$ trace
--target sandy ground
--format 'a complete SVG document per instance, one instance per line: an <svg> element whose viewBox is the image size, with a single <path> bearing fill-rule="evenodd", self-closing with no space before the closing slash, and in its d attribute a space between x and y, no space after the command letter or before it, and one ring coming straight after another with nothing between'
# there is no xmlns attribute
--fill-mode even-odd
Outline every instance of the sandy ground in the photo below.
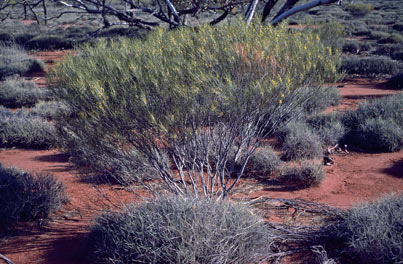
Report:
<svg viewBox="0 0 403 264"><path fill-rule="evenodd" d="M126 202L136 197L117 186L102 185L95 187L90 183L83 181L68 161L68 157L56 150L40 151L10 149L0 151L0 162L5 166L13 166L33 172L50 173L63 182L70 200L60 211L53 216L48 225L41 226L36 223L22 225L16 234L0 242L0 252L17 264L78 264L85 263L86 235L94 217L104 209L112 209L118 207L121 201ZM293 191L274 186L264 179L251 179L243 180L234 197L245 196L252 198L258 197L295 198L324 203L341 208L348 208L357 202L370 201L390 192L403 193L403 151L392 153L373 154L361 153L348 153L333 155L335 164L326 168L326 176L323 182L317 187L301 190ZM387 90L383 82L361 79L350 79L338 85L344 102L328 111L352 109L356 108L359 102L365 99L393 94L397 91ZM48 63L48 67L65 55L66 51L55 52L41 52L34 54ZM44 76L31 76L40 86L46 86L46 81ZM111 196L111 202L106 202L105 195Z"/></svg>

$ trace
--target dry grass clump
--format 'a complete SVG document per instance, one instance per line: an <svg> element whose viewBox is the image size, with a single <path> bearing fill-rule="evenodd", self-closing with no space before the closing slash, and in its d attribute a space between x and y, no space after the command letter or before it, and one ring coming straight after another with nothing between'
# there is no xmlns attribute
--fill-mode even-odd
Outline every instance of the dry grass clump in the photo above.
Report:
<svg viewBox="0 0 403 264"><path fill-rule="evenodd" d="M10 230L20 221L34 221L38 220L43 221L47 219L51 214L59 209L67 200L64 191L64 186L59 182L55 180L53 176L46 174L42 174L34 176L27 172L13 168L4 168L0 163L0 234Z"/></svg>
<svg viewBox="0 0 403 264"><path fill-rule="evenodd" d="M231 203L226 201L217 202L191 197L172 196L163 197L136 205L129 205L121 212L105 213L98 217L91 229L89 263L113 263L117 264L138 263L165 263L214 264L227 263L248 264L257 262L265 255L271 252L270 246L271 238L261 218L252 213L251 209L244 205Z"/></svg>
<svg viewBox="0 0 403 264"><path fill-rule="evenodd" d="M6 46L0 45L0 81L6 77L14 75L19 75L26 74L34 72L42 72L44 69L44 63L38 59L30 57L24 50L17 46Z"/></svg>

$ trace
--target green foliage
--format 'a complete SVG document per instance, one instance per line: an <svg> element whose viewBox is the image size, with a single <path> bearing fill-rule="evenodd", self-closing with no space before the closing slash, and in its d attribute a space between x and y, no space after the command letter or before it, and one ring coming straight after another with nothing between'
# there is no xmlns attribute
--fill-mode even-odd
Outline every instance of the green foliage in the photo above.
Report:
<svg viewBox="0 0 403 264"><path fill-rule="evenodd" d="M303 161L300 166L288 167L284 167L278 179L286 185L293 188L297 189L306 188L317 186L321 183L324 178L325 172L324 174L323 166L320 162L314 161Z"/></svg>
<svg viewBox="0 0 403 264"><path fill-rule="evenodd" d="M34 176L27 172L13 168L4 168L0 163L0 234L12 229L19 221L25 221L46 220L51 214L59 209L63 203L67 201L64 191L64 186L59 182L55 180L53 176L46 174L41 174Z"/></svg>
<svg viewBox="0 0 403 264"><path fill-rule="evenodd" d="M42 72L44 69L44 63L38 59L29 57L27 53L20 48L16 46L0 46L0 80L5 78L5 77L18 74L19 75L35 72Z"/></svg>
<svg viewBox="0 0 403 264"><path fill-rule="evenodd" d="M18 108L24 106L31 107L37 103L41 99L46 99L47 97L46 90L39 90L37 86L32 82L22 81L15 79L9 79L0 85L0 105L10 108Z"/></svg>
<svg viewBox="0 0 403 264"><path fill-rule="evenodd" d="M343 57L342 64L341 68L350 74L358 74L362 75L369 76L380 74L390 74L392 75L397 73L399 68L397 62L390 59L391 58L378 56L376 57L372 57L360 58L352 56L353 57Z"/></svg>
<svg viewBox="0 0 403 264"><path fill-rule="evenodd" d="M383 264L391 264L400 263L403 258L403 249L401 246L403 243L403 236L401 235L403 231L402 223L403 213L403 196L397 194L386 196L374 202L359 205L349 210L343 215L341 223L334 225L332 231L328 232L329 237L331 241L338 240L345 244L340 257L339 255L340 260L352 261L356 263ZM335 245L329 245L330 248Z"/></svg>
<svg viewBox="0 0 403 264"><path fill-rule="evenodd" d="M275 171L278 170L282 162L278 156L269 145L266 145L260 148L250 157L248 165L248 169L261 172L265 174L271 174Z"/></svg>
<svg viewBox="0 0 403 264"><path fill-rule="evenodd" d="M387 87L390 89L399 90L403 90L403 73L400 73L390 78L387 83Z"/></svg>
<svg viewBox="0 0 403 264"><path fill-rule="evenodd" d="M157 30L148 35L145 40L102 40L92 46L86 45L74 56L70 56L59 65L52 74L52 82L58 84L53 89L57 97L65 101L73 114L59 118L56 125L61 128L60 144L74 156L75 147L80 145L83 152L96 154L99 146L119 150L128 145L127 138L143 157L149 158L145 144L152 144L154 138L167 138L167 143L186 139L193 130L188 128L196 124L196 130L206 126L213 126L219 124L245 126L245 120L260 120L273 118L291 104L300 104L302 99L298 96L304 86L314 89L325 80L334 80L337 70L339 52L323 44L319 36L312 32L289 32L284 25L274 28L270 26L251 25L247 27L242 23L238 22L231 26L213 27L206 25L195 28L184 28L173 31Z"/></svg>
<svg viewBox="0 0 403 264"><path fill-rule="evenodd" d="M348 4L345 8L345 10L351 13L351 15L356 16L365 16L371 12L372 10L373 12L373 6L369 4L359 3L350 3L352 4Z"/></svg>
<svg viewBox="0 0 403 264"><path fill-rule="evenodd" d="M161 197L155 200L145 202L138 206L128 205L121 213L106 213L96 218L96 223L92 226L90 236L91 254L89 258L90 263L113 263L117 264L136 263L187 263L192 264L253 263L259 260L261 255L269 252L270 239L266 233L264 222L257 216L252 214L250 209L245 206L228 202L219 202L187 197L176 197Z"/></svg>
<svg viewBox="0 0 403 264"><path fill-rule="evenodd" d="M309 128L305 122L297 121L298 122L289 123L285 129L283 142L282 144L282 148L284 152L284 159L288 160L309 159L323 156L322 155L322 143L318 135Z"/></svg>
<svg viewBox="0 0 403 264"><path fill-rule="evenodd" d="M26 112L20 112L14 113L0 105L0 147L16 147L40 149L54 147L56 142L56 132L53 124L42 118L29 116Z"/></svg>

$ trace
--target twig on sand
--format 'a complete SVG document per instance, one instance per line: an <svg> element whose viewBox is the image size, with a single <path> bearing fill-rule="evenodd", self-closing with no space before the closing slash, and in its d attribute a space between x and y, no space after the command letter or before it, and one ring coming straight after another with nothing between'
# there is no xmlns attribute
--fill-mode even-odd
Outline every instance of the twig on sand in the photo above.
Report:
<svg viewBox="0 0 403 264"><path fill-rule="evenodd" d="M10 260L6 257L4 255L0 254L0 259L4 260L7 264L16 264Z"/></svg>

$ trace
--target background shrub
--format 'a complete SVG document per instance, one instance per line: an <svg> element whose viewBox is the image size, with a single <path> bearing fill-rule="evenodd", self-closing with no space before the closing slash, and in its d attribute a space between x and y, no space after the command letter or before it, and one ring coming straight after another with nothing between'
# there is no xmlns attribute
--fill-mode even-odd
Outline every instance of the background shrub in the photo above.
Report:
<svg viewBox="0 0 403 264"><path fill-rule="evenodd" d="M9 110L1 106L0 107L0 147L16 147L40 149L47 149L55 146L56 140L56 131L53 124L44 119L36 117L30 117L29 115L22 113L13 113Z"/></svg>
<svg viewBox="0 0 403 264"><path fill-rule="evenodd" d="M392 75L397 73L399 68L397 62L394 61L387 57L380 57L382 56L374 57L359 58L351 56L353 57L343 57L341 69L346 71L347 73L352 74L368 75L369 76L379 74L390 74Z"/></svg>
<svg viewBox="0 0 403 264"><path fill-rule="evenodd" d="M282 144L282 148L284 152L283 157L287 160L309 159L323 156L322 155L322 143L318 135L313 132L307 125L306 122L299 121L288 124L284 131L284 139Z"/></svg>
<svg viewBox="0 0 403 264"><path fill-rule="evenodd" d="M401 52L395 52L391 55L392 59L400 61L403 61L403 51L399 51Z"/></svg>
<svg viewBox="0 0 403 264"><path fill-rule="evenodd" d="M378 45L374 53L374 54L381 55L385 55L390 56L394 53L399 52L403 52L403 46L398 44L386 44L382 45Z"/></svg>
<svg viewBox="0 0 403 264"><path fill-rule="evenodd" d="M20 48L16 46L0 46L0 80L8 76L16 75L16 74L20 75L35 72L40 72L44 70L44 63L38 59L29 57L27 53Z"/></svg>
<svg viewBox="0 0 403 264"><path fill-rule="evenodd" d="M365 120L364 122L360 122L360 124L355 131L350 134L351 138L355 145L366 150L372 151L387 152L391 152L400 150L403 146L403 129L396 124L392 119L386 119L381 117L374 119L370 118Z"/></svg>
<svg viewBox="0 0 403 264"><path fill-rule="evenodd" d="M139 206L129 205L120 213L106 213L98 217L91 229L90 239L91 251L89 259L91 263L113 263L117 264L136 263L187 263L191 264L252 263L258 260L265 251L269 252L270 241L263 222L258 216L252 214L249 208L245 206L222 201L218 202L188 197L176 197L161 197L155 200L143 203Z"/></svg>
<svg viewBox="0 0 403 264"><path fill-rule="evenodd" d="M402 111L396 111L396 109L402 109L403 105L403 94L391 96L374 100L369 103L361 104L357 110L346 112L341 118L342 121L347 130L347 132L342 140L349 143L350 145L357 146L363 150L374 151L394 151L402 148L402 139L403 117Z"/></svg>
<svg viewBox="0 0 403 264"><path fill-rule="evenodd" d="M307 123L312 130L317 134L323 143L327 146L333 146L337 144L344 136L346 132L346 129L341 119L341 114L319 114L317 115L311 116L307 118Z"/></svg>
<svg viewBox="0 0 403 264"><path fill-rule="evenodd" d="M0 85L0 105L11 108L18 108L24 106L31 107L37 103L41 99L47 99L47 91L44 89L40 90L35 83L13 79L6 80L6 81Z"/></svg>
<svg viewBox="0 0 403 264"><path fill-rule="evenodd" d="M32 38L26 42L24 46L25 46L30 49L46 50L63 49L70 49L74 46L71 40L65 38L65 36L57 36L46 34L41 34L43 35L38 35Z"/></svg>
<svg viewBox="0 0 403 264"><path fill-rule="evenodd" d="M338 253L339 260L352 261L356 263L384 264L400 263L403 258L403 249L401 246L403 243L403 238L401 235L403 231L402 223L403 211L403 196L395 194L386 196L374 202L359 205L347 211L343 216L341 223L333 226L333 230L328 233L332 242L338 240L344 244L344 248L342 254ZM329 245L330 248L335 245Z"/></svg>
<svg viewBox="0 0 403 264"><path fill-rule="evenodd" d="M325 172L324 174L323 166L320 161L303 161L300 166L288 167L284 167L278 179L286 185L295 189L306 188L317 186L321 183L324 178Z"/></svg>
<svg viewBox="0 0 403 264"><path fill-rule="evenodd" d="M266 145L260 148L250 157L248 165L248 169L250 169L261 172L267 174L271 174L275 171L278 170L281 164L281 161L277 154L274 151L269 145Z"/></svg>
<svg viewBox="0 0 403 264"><path fill-rule="evenodd" d="M400 73L390 78L387 83L387 87L390 89L401 90L403 90L403 73Z"/></svg>
<svg viewBox="0 0 403 264"><path fill-rule="evenodd" d="M369 4L361 3L351 3L346 6L345 9L346 10L352 14L350 15L357 16L365 16L370 13L373 9L373 6Z"/></svg>
<svg viewBox="0 0 403 264"><path fill-rule="evenodd" d="M397 31L403 32L403 23L397 22L399 23L397 23L392 26L392 30L393 29Z"/></svg>
<svg viewBox="0 0 403 264"><path fill-rule="evenodd" d="M304 110L305 114L309 114L308 115L322 111L331 106L338 105L341 101L341 96L339 91L337 87L333 86L324 86L326 85L313 89L308 89L306 96L306 100L303 102L302 107ZM304 95L301 96L304 97Z"/></svg>
<svg viewBox="0 0 403 264"><path fill-rule="evenodd" d="M393 43L400 44L400 46L403 42L403 36L399 34L393 33L388 36L388 37L380 39L378 42L381 43Z"/></svg>
<svg viewBox="0 0 403 264"><path fill-rule="evenodd" d="M386 32L380 31L373 31L370 33L370 37L373 39L380 40L386 39L391 36L390 35L390 34Z"/></svg>
<svg viewBox="0 0 403 264"><path fill-rule="evenodd" d="M41 174L34 176L27 172L13 168L4 168L0 163L0 233L6 232L14 227L19 221L28 221L43 220L48 218L50 214L58 210L67 199L64 193L64 186L59 182L55 180L53 176L46 174Z"/></svg>

